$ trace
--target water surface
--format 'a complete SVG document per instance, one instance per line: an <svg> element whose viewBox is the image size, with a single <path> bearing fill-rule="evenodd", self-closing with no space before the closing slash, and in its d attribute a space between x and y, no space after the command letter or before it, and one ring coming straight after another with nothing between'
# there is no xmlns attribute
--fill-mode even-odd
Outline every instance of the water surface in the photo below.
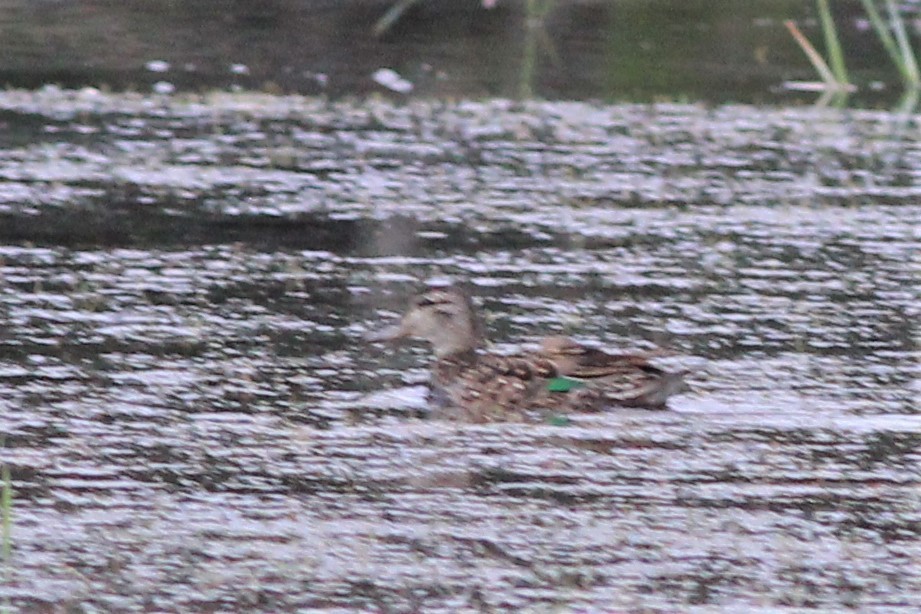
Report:
<svg viewBox="0 0 921 614"><path fill-rule="evenodd" d="M917 309L920 147L913 138L917 116L727 106L480 102L355 103L250 95L157 98L48 89L0 94L5 130L0 145L0 425L14 488L13 554L0 595L20 611L273 611L303 609L405 611L507 610L686 611L701 608L914 611L921 607ZM669 413L622 410L571 418L569 425L461 425L427 420L423 393L428 357L424 347L368 348L361 336L397 316L409 294L430 278L464 279L477 291L496 351L511 351L544 334L561 332L610 348L667 348L669 367L692 369L693 394L676 398Z"/></svg>

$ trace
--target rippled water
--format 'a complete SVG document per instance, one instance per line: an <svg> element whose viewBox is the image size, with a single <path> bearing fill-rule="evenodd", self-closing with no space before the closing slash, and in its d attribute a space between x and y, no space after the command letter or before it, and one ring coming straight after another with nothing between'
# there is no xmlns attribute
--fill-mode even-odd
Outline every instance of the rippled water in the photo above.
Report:
<svg viewBox="0 0 921 614"><path fill-rule="evenodd" d="M878 113L755 108L482 102L342 103L245 95L160 99L50 90L0 93L0 396L0 426L15 490L12 556L0 597L19 611L275 611L302 608L382 611L535 610L685 611L695 606L745 610L807 607L913 611L921 607L921 419L918 415L918 220L921 215L921 146L914 140L919 118ZM423 388L428 356L424 348L368 348L362 334L395 316L418 284L436 276L467 280L480 298L496 349L507 352L541 334L561 332L613 348L668 348L667 365L691 369L694 393L676 398L670 412L619 411L572 418L570 425L459 425L426 420Z"/></svg>

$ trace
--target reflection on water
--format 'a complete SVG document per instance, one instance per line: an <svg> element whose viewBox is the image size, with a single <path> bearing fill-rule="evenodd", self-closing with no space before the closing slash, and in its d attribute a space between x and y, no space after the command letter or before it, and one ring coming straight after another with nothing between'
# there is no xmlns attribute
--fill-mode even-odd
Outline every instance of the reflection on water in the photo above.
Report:
<svg viewBox="0 0 921 614"><path fill-rule="evenodd" d="M331 2L298 0L178 2L83 0L79 2L36 2L29 0L5 0L0 8L0 43L3 53L2 82L13 87L37 88L47 84L156 93L240 89L337 97L410 91L410 96L471 97L487 96L620 101L691 100L773 103L815 99L816 93L794 94L781 88L785 80L815 80L816 73L783 25L785 20L795 19L814 44L822 38L814 3L783 0L750 0L728 7L710 0L645 0L641 2L503 0L488 11L486 2L359 0ZM851 103L894 106L902 91L893 65L869 25L861 3L841 3L832 7L847 60L861 86ZM384 36L373 35L375 24L392 6L412 4ZM916 2L904 2L897 8L909 24L918 14ZM389 81L385 79L375 78L382 69L396 72Z"/></svg>
<svg viewBox="0 0 921 614"><path fill-rule="evenodd" d="M917 243L919 149L887 115L725 107L480 103L352 104L251 96L174 101L49 91L0 95L0 108L30 136L11 136L0 154L0 424L16 491L10 580L0 591L19 610L273 611L301 608L455 611L459 609L682 610L697 604L732 609L921 607L917 349ZM559 331L614 348L666 346L673 366L693 369L694 394L676 398L672 412L619 411L573 418L570 425L457 425L425 420L426 350L367 348L362 334L398 311L422 279L446 276L470 280L485 309L497 350L510 350L540 334Z"/></svg>

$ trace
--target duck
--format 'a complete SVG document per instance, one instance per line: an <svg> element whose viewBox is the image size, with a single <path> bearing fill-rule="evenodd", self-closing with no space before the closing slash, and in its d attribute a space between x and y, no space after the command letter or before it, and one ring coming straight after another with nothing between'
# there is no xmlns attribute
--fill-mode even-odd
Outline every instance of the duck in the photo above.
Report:
<svg viewBox="0 0 921 614"><path fill-rule="evenodd" d="M619 406L653 409L665 409L669 397L691 390L684 379L688 371L668 372L650 363L655 353L633 353L611 354L597 348L579 343L566 336L551 336L542 339L537 355L551 362L556 368L558 376L575 379L592 386L598 390L607 404Z"/></svg>
<svg viewBox="0 0 921 614"><path fill-rule="evenodd" d="M551 336L543 339L537 351L502 356L485 350L486 339L483 325L469 292L458 284L429 288L413 296L399 323L367 335L367 340L376 343L420 339L430 344L434 358L431 368L431 400L435 417L475 423L545 419L549 416L600 411L610 405L664 409L669 397L686 389L683 373L669 373L650 364L646 356L638 354L611 354L562 336Z"/></svg>

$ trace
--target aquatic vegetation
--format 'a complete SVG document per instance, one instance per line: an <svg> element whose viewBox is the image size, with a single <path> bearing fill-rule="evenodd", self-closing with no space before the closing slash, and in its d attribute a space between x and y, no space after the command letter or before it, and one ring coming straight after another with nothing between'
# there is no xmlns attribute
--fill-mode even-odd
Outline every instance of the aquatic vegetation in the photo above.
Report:
<svg viewBox="0 0 921 614"><path fill-rule="evenodd" d="M878 37L898 69L906 85L913 88L921 87L921 76L914 51L908 39L905 21L899 12L894 0L885 0L886 9L894 36L885 22L873 0L860 0Z"/></svg>
<svg viewBox="0 0 921 614"><path fill-rule="evenodd" d="M828 59L822 56L800 30L794 20L786 20L785 25L793 38L801 48L819 75L821 82L789 82L784 85L789 89L806 90L819 90L837 94L855 91L857 87L850 83L844 59L844 54L838 35L837 27L832 16L828 0L816 0ZM921 84L921 76L913 49L909 41L904 19L893 0L884 0L889 23L887 24L874 0L860 0L877 36L898 70L906 87L910 89L918 89Z"/></svg>
<svg viewBox="0 0 921 614"><path fill-rule="evenodd" d="M794 21L789 20L784 23L791 35L804 52L821 78L821 82L785 82L785 88L793 90L805 90L809 91L816 90L839 93L856 91L856 87L848 82L845 75L843 79L836 75L825 60L800 30ZM843 70L843 64L841 64L839 70Z"/></svg>
<svg viewBox="0 0 921 614"><path fill-rule="evenodd" d="M373 34L376 36L381 36L390 30L390 29L408 9L419 2L421 0L399 0L386 11L383 16L378 19L373 28Z"/></svg>
<svg viewBox="0 0 921 614"><path fill-rule="evenodd" d="M2 559L2 573L4 585L9 587L10 583L12 544L12 486L10 470L8 464L4 463L0 467L0 487L2 491L0 495L0 559ZM2 613L11 611L8 596L2 605ZM0 442L0 448L4 447L3 442Z"/></svg>
<svg viewBox="0 0 921 614"><path fill-rule="evenodd" d="M817 4L822 27L823 34L825 39L825 46L828 53L832 72L837 83L847 87L849 81L844 61L843 53L829 5L829 0L817 0Z"/></svg>

